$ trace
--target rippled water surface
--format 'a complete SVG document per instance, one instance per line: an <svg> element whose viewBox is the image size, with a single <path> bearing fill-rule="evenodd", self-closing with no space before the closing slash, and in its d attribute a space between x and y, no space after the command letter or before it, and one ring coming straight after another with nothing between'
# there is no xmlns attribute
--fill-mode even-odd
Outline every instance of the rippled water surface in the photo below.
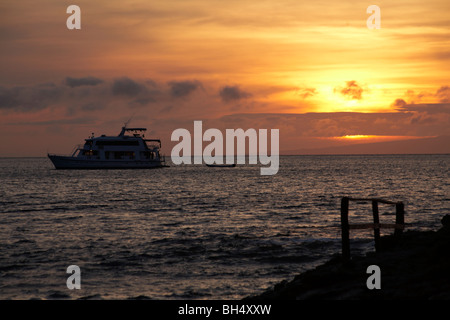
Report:
<svg viewBox="0 0 450 320"><path fill-rule="evenodd" d="M340 200L341 196L378 197L405 202L407 229L438 229L443 215L450 213L449 176L450 155L394 155L386 156L281 156L279 173L273 176L261 176L258 166L242 165L235 168L209 168L201 165L181 166L148 170L55 170L47 158L0 158L0 299L72 299L79 298L118 299L145 297L155 299L237 299L257 293L283 280L289 280L299 273L325 261L340 251ZM352 251L373 250L372 233L364 231L352 234ZM351 203L351 221L371 221L371 204ZM66 267L74 264L81 268L81 290L68 290ZM393 222L396 210L389 206L380 206L381 222Z"/></svg>

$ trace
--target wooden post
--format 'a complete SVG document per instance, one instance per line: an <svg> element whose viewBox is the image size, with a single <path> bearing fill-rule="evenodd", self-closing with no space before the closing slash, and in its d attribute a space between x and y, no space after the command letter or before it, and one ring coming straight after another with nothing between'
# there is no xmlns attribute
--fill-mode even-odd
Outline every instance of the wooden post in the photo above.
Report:
<svg viewBox="0 0 450 320"><path fill-rule="evenodd" d="M403 202L400 202L396 204L396 224L399 225L404 225L404 206ZM394 232L394 236L399 236L402 234L403 230L404 229L396 228Z"/></svg>
<svg viewBox="0 0 450 320"><path fill-rule="evenodd" d="M381 243L380 228L395 228L394 234L395 238L402 235L404 226L404 206L403 202L395 202L387 200L375 198L367 199L369 198L355 198L343 197L341 200L341 222L342 244L342 254L343 260L348 261L350 260L350 237L349 235L350 229L362 229L373 228L374 230L375 248L377 252L382 250ZM349 201L372 201L373 220L374 220L373 224L369 223L361 224L349 224ZM396 224L380 224L378 204L379 202L396 206Z"/></svg>
<svg viewBox="0 0 450 320"><path fill-rule="evenodd" d="M349 198L344 196L341 200L341 223L342 245L342 255L344 260L349 260L350 258L350 251L349 230L348 214L349 210Z"/></svg>
<svg viewBox="0 0 450 320"><path fill-rule="evenodd" d="M379 218L378 203L376 200L372 200L373 217L374 223L374 233L375 245L375 249L378 253L380 250L380 225Z"/></svg>

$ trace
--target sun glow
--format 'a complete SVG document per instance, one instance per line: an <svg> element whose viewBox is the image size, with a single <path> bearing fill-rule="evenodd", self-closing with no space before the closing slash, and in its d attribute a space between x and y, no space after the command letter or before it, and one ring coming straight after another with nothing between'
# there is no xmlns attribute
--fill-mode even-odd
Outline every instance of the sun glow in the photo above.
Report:
<svg viewBox="0 0 450 320"><path fill-rule="evenodd" d="M341 141L349 141L379 142L395 141L404 140L420 139L427 138L432 138L436 136L426 136L428 137L420 136L393 136L371 135L362 135L358 134L356 135L348 135L325 138L327 139Z"/></svg>
<svg viewBox="0 0 450 320"><path fill-rule="evenodd" d="M346 136L338 137L336 138L339 139L348 139L352 140L363 139L375 138L378 136L370 135L344 135Z"/></svg>

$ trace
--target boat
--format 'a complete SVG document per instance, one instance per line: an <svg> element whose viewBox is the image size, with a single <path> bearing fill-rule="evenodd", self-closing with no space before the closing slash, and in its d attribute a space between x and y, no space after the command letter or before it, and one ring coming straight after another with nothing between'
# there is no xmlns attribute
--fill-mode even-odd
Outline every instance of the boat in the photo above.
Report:
<svg viewBox="0 0 450 320"><path fill-rule="evenodd" d="M85 139L84 145L79 145L75 147L72 155L67 156L52 154L48 154L48 157L54 165L56 169L141 169L166 167L165 162L165 157L160 154L161 142L159 139L146 139L144 134L147 128L127 128L125 124L118 136L110 136L102 135L95 138L93 133L88 139Z"/></svg>
<svg viewBox="0 0 450 320"><path fill-rule="evenodd" d="M206 164L206 166L211 167L234 167L237 165L233 163L234 164Z"/></svg>

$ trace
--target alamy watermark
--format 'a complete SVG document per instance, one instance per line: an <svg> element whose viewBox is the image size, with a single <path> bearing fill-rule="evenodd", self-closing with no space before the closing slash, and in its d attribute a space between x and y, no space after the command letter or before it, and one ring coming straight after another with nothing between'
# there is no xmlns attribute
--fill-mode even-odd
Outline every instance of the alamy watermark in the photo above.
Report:
<svg viewBox="0 0 450 320"><path fill-rule="evenodd" d="M66 25L69 30L77 29L81 29L81 10L79 6L75 5L71 5L67 7L66 13L70 14L72 15L68 17L66 21Z"/></svg>
<svg viewBox="0 0 450 320"><path fill-rule="evenodd" d="M79 6L75 5L71 5L67 7L66 13L71 14L67 19L66 22L67 29L72 30L81 30L81 10ZM369 29L381 29L381 11L379 6L375 5L371 5L366 8L366 13L372 15L367 19L366 24Z"/></svg>
<svg viewBox="0 0 450 320"><path fill-rule="evenodd" d="M381 270L379 266L375 265L371 265L367 268L366 273L372 275L368 277L368 278L366 282L367 288L371 290L376 289L381 289Z"/></svg>
<svg viewBox="0 0 450 320"><path fill-rule="evenodd" d="M72 290L75 289L81 289L81 271L79 266L75 265L70 265L67 269L67 273L72 274L68 278L66 282L67 288Z"/></svg>
<svg viewBox="0 0 450 320"><path fill-rule="evenodd" d="M248 139L248 156L249 164L257 164L268 165L268 167L261 167L260 171L261 175L273 175L277 173L279 168L279 129L271 129L270 136L270 155L268 155L268 133L267 129L261 129L257 130L250 128L245 131L242 129L226 129L225 134L225 158L226 164L246 164L246 142ZM216 164L220 165L224 164L223 157L224 137L222 133L219 129L211 128L203 132L203 126L202 121L194 121L194 136L192 140L190 131L184 128L180 128L173 131L171 137L171 141L181 141L171 150L171 157L172 161L175 165L186 164L203 164L203 160L206 164ZM203 149L203 141L211 142ZM193 155L192 152L192 141L193 143Z"/></svg>
<svg viewBox="0 0 450 320"><path fill-rule="evenodd" d="M381 11L379 6L375 5L371 5L367 8L366 13L368 14L372 13L369 17L366 22L367 28L372 29L380 29L381 27Z"/></svg>

